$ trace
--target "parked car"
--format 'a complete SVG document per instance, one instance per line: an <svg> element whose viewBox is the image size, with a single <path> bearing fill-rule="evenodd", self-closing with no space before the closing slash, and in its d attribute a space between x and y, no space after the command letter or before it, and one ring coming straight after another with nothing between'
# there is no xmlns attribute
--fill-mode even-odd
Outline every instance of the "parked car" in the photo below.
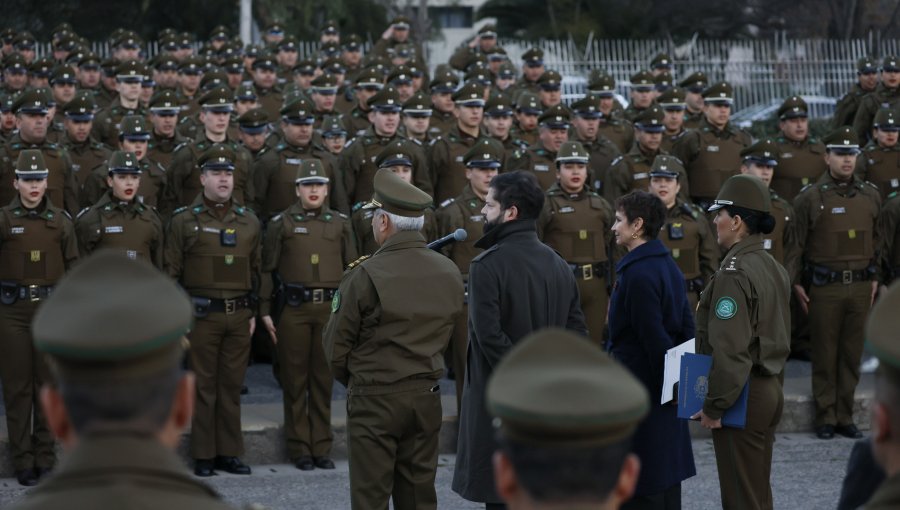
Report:
<svg viewBox="0 0 900 510"><path fill-rule="evenodd" d="M774 120L778 109L784 100L777 98L765 103L759 103L752 105L733 113L730 119L732 123L741 128L750 129L754 122ZM808 112L810 119L828 119L833 116L836 107L837 99L825 96L811 96L801 95L800 97L806 102L809 108Z"/></svg>
<svg viewBox="0 0 900 510"><path fill-rule="evenodd" d="M587 92L587 79L579 76L564 76L561 85L561 96L563 103L567 106L583 97ZM614 97L620 104L623 108L627 108L629 102L620 94L615 92Z"/></svg>

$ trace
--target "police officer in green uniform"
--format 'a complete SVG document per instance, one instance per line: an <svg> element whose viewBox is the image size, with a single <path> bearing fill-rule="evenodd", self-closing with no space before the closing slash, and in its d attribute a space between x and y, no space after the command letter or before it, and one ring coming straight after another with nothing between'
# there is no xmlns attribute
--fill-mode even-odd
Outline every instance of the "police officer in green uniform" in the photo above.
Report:
<svg viewBox="0 0 900 510"><path fill-rule="evenodd" d="M324 118L321 135L322 141L322 145L337 159L346 144L347 136L347 132L344 128L341 122L341 118L338 114Z"/></svg>
<svg viewBox="0 0 900 510"><path fill-rule="evenodd" d="M254 88L257 94L260 105L266 112L270 118L276 118L282 105L283 97L277 86L276 64L273 57L266 55L261 55L255 59L252 65L252 79Z"/></svg>
<svg viewBox="0 0 900 510"><path fill-rule="evenodd" d="M305 159L315 159L320 161L329 180L329 203L331 208L341 212L349 212L350 208L338 170L336 158L318 143L314 141L313 125L315 121L312 104L303 97L289 103L281 109L281 127L283 135L283 141L260 157L254 164L252 173L255 193L257 197L256 209L264 221L289 207L296 202L295 182L298 167Z"/></svg>
<svg viewBox="0 0 900 510"><path fill-rule="evenodd" d="M522 54L522 76L512 87L513 98L517 99L521 93L527 92L537 95L539 91L538 80L545 70L543 61L544 53L541 48L533 47Z"/></svg>
<svg viewBox="0 0 900 510"><path fill-rule="evenodd" d="M393 87L387 86L367 100L372 112L368 115L372 124L363 135L357 136L347 144L339 159L339 166L350 204L356 204L372 197L374 175L378 169L375 163L375 159L387 145L398 139L403 139L399 132L401 104L399 96ZM425 152L418 147L413 153L413 184L427 194L433 191Z"/></svg>
<svg viewBox="0 0 900 510"><path fill-rule="evenodd" d="M778 163L778 172L773 176L771 187L786 200L791 201L803 187L818 180L827 170L824 160L825 147L821 142L809 134L808 111L808 104L800 96L791 96L784 101L777 111L781 133L774 141L777 145Z"/></svg>
<svg viewBox="0 0 900 510"><path fill-rule="evenodd" d="M872 139L866 146L858 158L856 172L861 179L872 183L878 187L883 200L889 195L900 190L900 145L898 145L898 135L900 135L900 121L893 110L880 109L875 117Z"/></svg>
<svg viewBox="0 0 900 510"><path fill-rule="evenodd" d="M693 73L678 83L678 87L685 89L685 99L686 105L684 125L685 129L695 129L699 127L704 117L703 109L704 101L702 93L708 87L708 80L705 73L699 71Z"/></svg>
<svg viewBox="0 0 900 510"><path fill-rule="evenodd" d="M830 133L825 139L828 172L815 183L805 187L794 201L798 252L788 259L786 265L791 272L796 296L803 310L808 313L812 346L812 386L816 407L815 428L817 437L830 440L835 433L857 439L862 436L853 421L854 393L858 382L863 343L864 324L878 287L877 253L878 243L876 223L881 205L880 195L876 187L859 179L853 172L859 151L857 134L848 126Z"/></svg>
<svg viewBox="0 0 900 510"><path fill-rule="evenodd" d="M78 237L80 253L84 256L102 248L110 248L123 252L131 259L141 258L148 261L160 269L163 265L164 234L162 221L157 211L151 206L140 201L139 188L143 180L141 163L133 152L115 151L109 159L107 181L108 191L93 205L81 211L75 220L75 230Z"/></svg>
<svg viewBox="0 0 900 510"><path fill-rule="evenodd" d="M571 104L572 114L572 132L569 137L581 144L589 154L589 183L593 188L594 193L602 194L608 178L608 170L614 161L621 156L619 149L611 140L599 134L599 126L603 115L600 109L600 99L589 92L585 97Z"/></svg>
<svg viewBox="0 0 900 510"><path fill-rule="evenodd" d="M378 69L369 67L363 70L357 75L353 90L355 101L353 108L347 114L342 117L343 126L351 136L357 136L362 134L370 127L371 123L368 118L371 111L367 103L368 99L370 98L383 88L384 75Z"/></svg>
<svg viewBox="0 0 900 510"><path fill-rule="evenodd" d="M127 487L128 505L159 505L173 509L225 510L232 507L225 504L212 489L189 477L175 451L191 414L194 376L179 369L185 335L191 325L190 303L183 291L151 265L127 259L122 254L107 252L90 258L69 273L38 312L33 323L36 350L52 359L56 385L46 385L42 401L50 427L68 453L54 474L12 507L21 510L64 507L74 509L122 507L123 487Z"/></svg>
<svg viewBox="0 0 900 510"><path fill-rule="evenodd" d="M323 352L322 331L329 318L330 304L341 278L344 267L357 258L351 227L347 216L324 205L329 193L327 175L320 160L304 159L297 172L295 190L299 200L270 221L265 234L262 255L263 260L260 293L260 313L263 324L276 344L281 375L285 421L284 430L290 459L300 470L333 469L335 465L329 458L332 443L331 420L331 402L333 378ZM281 293L285 304L279 315L272 308L272 300L276 293Z"/></svg>
<svg viewBox="0 0 900 510"><path fill-rule="evenodd" d="M19 152L15 166L15 177L13 184L18 194L8 205L0 209L0 331L4 344L4 353L0 360L0 379L6 411L6 421L10 451L16 478L20 485L32 486L53 468L55 461L54 444L44 416L38 405L38 388L51 379L43 354L35 352L31 329L31 321L41 304L50 294L53 287L78 256L77 243L70 216L45 196L50 171L40 150L26 149Z"/></svg>
<svg viewBox="0 0 900 510"><path fill-rule="evenodd" d="M670 152L677 141L684 136L687 131L684 125L685 121L686 99L685 89L678 87L672 87L661 94L657 99L658 104L664 113L664 122L665 129L662 140L661 148L667 152Z"/></svg>
<svg viewBox="0 0 900 510"><path fill-rule="evenodd" d="M639 71L630 77L631 87L630 95L631 99L628 106L624 112L624 117L628 120L634 122L639 114L653 105L655 98L655 83L653 75L648 71Z"/></svg>
<svg viewBox="0 0 900 510"><path fill-rule="evenodd" d="M429 167L432 172L432 181L434 185L434 196L436 201L440 202L458 195L466 184L465 173L464 156L482 135L481 130L485 102L482 87L475 82L468 82L452 95L454 103L454 114L457 120L456 124L445 134L432 141L429 151Z"/></svg>
<svg viewBox="0 0 900 510"><path fill-rule="evenodd" d="M190 205L200 193L202 186L200 180L200 170L197 162L202 154L207 151L215 143L226 145L234 154L234 198L241 204L253 203L254 198L253 183L251 176L251 157L238 141L228 137L227 131L233 106L232 95L226 87L218 87L206 93L200 100L201 109L200 118L204 128L193 141L180 145L173 154L171 165L166 169L168 202L164 203L163 211Z"/></svg>
<svg viewBox="0 0 900 510"><path fill-rule="evenodd" d="M856 71L857 77L857 81L847 93L837 102L831 121L832 128L836 129L843 126L852 124L864 96L874 91L879 81L878 76L879 71L876 61L869 57L862 57L857 62Z"/></svg>
<svg viewBox="0 0 900 510"><path fill-rule="evenodd" d="M436 509L435 479L441 412L438 378L443 374L443 353L447 346L455 319L461 312L463 304L463 284L457 265L445 257L426 248L424 239L417 231L422 227L423 211L432 204L430 196L385 169L379 169L374 180L375 194L368 206L376 209L373 223L376 239L382 247L371 257L351 264L332 301L332 315L324 333L325 353L335 378L348 388L347 436L350 471L351 507L355 510L384 509L391 498L397 510Z"/></svg>
<svg viewBox="0 0 900 510"><path fill-rule="evenodd" d="M243 113L237 120L238 126L238 136L241 144L251 155L254 166L258 163L261 158L270 150L266 142L270 134L270 122L265 111L260 108L254 108Z"/></svg>
<svg viewBox="0 0 900 510"><path fill-rule="evenodd" d="M189 336L191 366L197 377L196 401L190 436L190 456L195 459L194 472L197 476L212 476L215 468L235 474L250 474L250 469L238 458L244 452L241 426L240 393L248 361L252 335L255 328L255 294L259 287L260 255L260 223L256 216L233 196L236 155L228 144L214 143L199 159L201 191L190 205L175 210L168 226L164 256L166 272L192 296L195 320Z"/></svg>
<svg viewBox="0 0 900 510"><path fill-rule="evenodd" d="M116 70L116 88L118 94L111 104L99 112L94 120L92 131L95 138L110 147L116 147L122 118L128 115L137 115L146 117L148 112L140 104L141 83L145 78L145 68L138 61L132 60L120 63Z"/></svg>
<svg viewBox="0 0 900 510"><path fill-rule="evenodd" d="M493 94L486 102L484 108L483 128L487 135L500 143L504 149L504 156L502 160L503 167L507 167L516 150L521 149L527 149L528 143L511 135L514 113L513 106L508 96L504 94Z"/></svg>
<svg viewBox="0 0 900 510"><path fill-rule="evenodd" d="M134 116L128 116L122 119L122 128L119 138L119 147L122 151L133 154L139 165L141 173L140 185L134 198L141 203L154 208L160 206L161 198L165 196L166 180L166 172L160 165L147 157L147 148L150 137L150 129L144 117ZM109 188L108 180L111 167L105 163L92 170L84 185L81 195L81 202L84 207L89 207L97 203Z"/></svg>
<svg viewBox="0 0 900 510"><path fill-rule="evenodd" d="M665 223L658 238L669 250L676 264L684 275L688 301L692 310L696 309L700 293L719 266L720 253L714 234L710 231L709 224L700 208L679 196L680 181L684 179L684 170L679 160L671 155L657 155L648 173L650 177L649 191L661 199L667 211Z"/></svg>
<svg viewBox="0 0 900 510"><path fill-rule="evenodd" d="M539 89L538 95L543 109L547 109L561 103L562 76L557 71L549 70L544 72L538 80Z"/></svg>
<svg viewBox="0 0 900 510"><path fill-rule="evenodd" d="M558 252L573 270L578 286L580 301L591 338L598 345L602 345L609 298L611 249L614 244L611 228L614 221L614 213L611 205L588 186L588 167L590 155L579 142L564 142L560 148L555 159L557 182L546 191L547 198L538 226L539 235L544 242Z"/></svg>
<svg viewBox="0 0 900 510"><path fill-rule="evenodd" d="M418 147L411 141L399 139L390 143L376 156L375 163L379 169L387 169L408 183L412 183L414 154ZM364 207L366 202L356 203L351 219L358 253L365 256L371 255L379 248L372 226L374 215L374 209ZM420 232L427 241L432 241L438 237L437 222L434 212L430 207L424 210L424 223Z"/></svg>
<svg viewBox="0 0 900 510"><path fill-rule="evenodd" d="M729 122L733 100L733 89L727 82L720 82L710 86L703 92L704 104L704 118L698 128L690 131L673 146L672 154L680 159L684 164L688 179L685 183L689 185L690 191L689 195L696 204L703 208L707 207L715 197L725 180L737 173L740 163L740 151L752 143L751 135Z"/></svg>
<svg viewBox="0 0 900 510"><path fill-rule="evenodd" d="M67 150L72 161L72 169L80 190L89 175L91 170L109 159L111 152L108 148L91 136L91 128L96 106L92 96L86 93L80 93L63 108L65 133L60 142Z"/></svg>
<svg viewBox="0 0 900 510"><path fill-rule="evenodd" d="M511 132L515 137L524 141L529 146L534 145L538 140L539 131L538 128L539 123L538 119L543 112L538 97L530 92L526 91L519 94L516 99L514 124Z"/></svg>
<svg viewBox="0 0 900 510"><path fill-rule="evenodd" d="M487 410L494 419L499 444L494 463L494 476L497 493L510 510L549 510L555 508L599 508L615 510L634 493L640 470L640 460L631 451L632 438L638 425L647 414L650 406L650 398L643 386L630 372L578 335L561 329L546 329L528 336L518 343L501 360L488 383L486 395ZM537 372L547 377L533 377Z"/></svg>
<svg viewBox="0 0 900 510"><path fill-rule="evenodd" d="M772 508L772 493L770 483L772 450L783 407L782 377L790 346L790 314L789 310L790 280L787 271L764 250L761 233L769 232L774 226L768 189L761 180L752 176L738 175L726 180L711 209L717 213L714 220L719 246L728 250L718 270L702 292L696 317L696 351L713 357L708 377L708 390L702 409L693 418L699 418L702 426L712 431L723 508ZM742 429L723 427L721 421L724 412L733 405L748 383L749 393L746 426Z"/></svg>
<svg viewBox="0 0 900 510"><path fill-rule="evenodd" d="M875 115L879 109L884 108L895 109L900 102L900 60L895 56L889 55L884 57L881 68L881 78L874 90L862 97L859 107L853 120L852 125L860 140L867 140L871 138L871 129Z"/></svg>
<svg viewBox="0 0 900 510"><path fill-rule="evenodd" d="M429 88L431 97L433 112L429 130L433 138L449 131L457 121L454 112L454 102L451 95L456 91L460 79L450 70L443 71L437 70L434 77L429 84Z"/></svg>
<svg viewBox="0 0 900 510"><path fill-rule="evenodd" d="M163 90L153 95L147 107L150 113L149 118L152 125L151 137L148 143L148 157L160 164L165 170L170 167L175 149L180 145L188 142L188 139L177 132L178 116L181 110L175 93L170 90Z"/></svg>
<svg viewBox="0 0 900 510"><path fill-rule="evenodd" d="M560 104L543 112L538 119L539 125L539 138L537 142L525 150L517 150L512 158L510 170L523 170L533 173L537 178L541 189L545 191L556 183L557 177L554 171L557 152L564 142L568 141L568 132L570 125L570 112L566 107Z"/></svg>
<svg viewBox="0 0 900 510"><path fill-rule="evenodd" d="M72 169L72 161L66 149L62 146L47 140L48 121L47 117L48 109L46 97L34 88L19 95L11 107L16 116L17 133L0 149L0 203L9 203L17 194L12 184L15 177L15 170L20 152L27 149L36 149L41 151L44 162L49 170L46 192L50 201L71 214L78 213L78 185Z"/></svg>

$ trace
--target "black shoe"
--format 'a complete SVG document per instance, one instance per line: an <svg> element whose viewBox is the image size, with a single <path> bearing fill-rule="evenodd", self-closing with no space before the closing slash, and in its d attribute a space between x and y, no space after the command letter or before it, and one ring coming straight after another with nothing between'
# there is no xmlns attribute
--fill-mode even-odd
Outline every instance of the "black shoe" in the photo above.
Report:
<svg viewBox="0 0 900 510"><path fill-rule="evenodd" d="M317 468L322 469L335 469L335 464L330 458L322 456L324 457L313 457L313 463Z"/></svg>
<svg viewBox="0 0 900 510"><path fill-rule="evenodd" d="M30 469L18 470L15 472L16 478L19 484L23 486L29 487L37 485L39 480L39 476L37 474L34 469L28 468Z"/></svg>
<svg viewBox="0 0 900 510"><path fill-rule="evenodd" d="M247 475L251 474L251 470L249 466L245 465L239 458L231 456L218 456L215 460L215 469L225 471L232 474L243 475Z"/></svg>
<svg viewBox="0 0 900 510"><path fill-rule="evenodd" d="M35 467L36 474L40 480L47 476L49 476L52 471L53 467Z"/></svg>
<svg viewBox="0 0 900 510"><path fill-rule="evenodd" d="M842 436L853 439L859 439L863 437L863 435L855 425L851 423L852 424L846 425L839 425L834 428L834 432Z"/></svg>
<svg viewBox="0 0 900 510"><path fill-rule="evenodd" d="M834 426L830 425L823 425L815 428L815 433L817 438L822 439L832 439L834 436Z"/></svg>
<svg viewBox="0 0 900 510"><path fill-rule="evenodd" d="M210 477L215 475L214 468L214 463L212 459L195 459L194 474L199 477Z"/></svg>
<svg viewBox="0 0 900 510"><path fill-rule="evenodd" d="M304 471L310 471L314 469L315 465L312 458L309 456L302 456L297 458L294 463L297 468Z"/></svg>
<svg viewBox="0 0 900 510"><path fill-rule="evenodd" d="M249 390L247 386L246 385L242 385L240 393L242 395L247 395L249 392Z"/></svg>

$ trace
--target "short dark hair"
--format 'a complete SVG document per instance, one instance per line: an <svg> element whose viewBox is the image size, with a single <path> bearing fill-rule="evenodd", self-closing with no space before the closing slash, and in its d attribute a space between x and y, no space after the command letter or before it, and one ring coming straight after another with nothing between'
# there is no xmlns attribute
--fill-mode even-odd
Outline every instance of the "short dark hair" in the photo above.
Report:
<svg viewBox="0 0 900 510"><path fill-rule="evenodd" d="M113 384L102 382L60 381L58 386L66 409L76 433L83 434L97 428L113 428L119 431L153 433L161 430L170 414L179 382L185 374L179 367L137 381Z"/></svg>
<svg viewBox="0 0 900 510"><path fill-rule="evenodd" d="M631 439L599 447L541 447L528 445L500 436L499 441L501 451L509 458L515 472L516 478L535 501L551 503L600 502L606 501L616 486L623 465L631 449Z"/></svg>
<svg viewBox="0 0 900 510"><path fill-rule="evenodd" d="M516 205L519 219L537 219L543 209L544 199L544 192L540 187L539 182L534 174L526 171L513 171L515 172L501 173L491 179L490 186L494 191L494 198L504 211Z"/></svg>
<svg viewBox="0 0 900 510"><path fill-rule="evenodd" d="M774 229L775 225L775 218L769 213L754 210L738 206L725 206L725 209L731 217L740 216L742 220L747 226L749 234L753 235L758 233L767 234L771 233Z"/></svg>
<svg viewBox="0 0 900 510"><path fill-rule="evenodd" d="M644 223L644 230L643 237L648 240L656 239L662 226L664 225L666 216L666 208L662 201L657 196L645 191L641 191L635 190L619 198L616 202L616 209L622 211L630 224L638 218L642 218Z"/></svg>

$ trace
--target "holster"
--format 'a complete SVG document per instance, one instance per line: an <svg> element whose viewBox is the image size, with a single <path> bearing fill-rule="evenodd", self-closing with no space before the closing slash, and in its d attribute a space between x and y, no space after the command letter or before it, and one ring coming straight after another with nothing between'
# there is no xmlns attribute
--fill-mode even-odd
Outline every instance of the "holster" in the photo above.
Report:
<svg viewBox="0 0 900 510"><path fill-rule="evenodd" d="M207 298L191 296L191 299L193 307L193 313L194 317L199 318L205 318L208 314L211 300Z"/></svg>
<svg viewBox="0 0 900 510"><path fill-rule="evenodd" d="M0 282L0 303L7 305L11 305L17 302L18 298L19 285L12 282Z"/></svg>
<svg viewBox="0 0 900 510"><path fill-rule="evenodd" d="M286 304L293 307L300 306L304 301L304 286L295 284L286 284L284 286L284 299Z"/></svg>

